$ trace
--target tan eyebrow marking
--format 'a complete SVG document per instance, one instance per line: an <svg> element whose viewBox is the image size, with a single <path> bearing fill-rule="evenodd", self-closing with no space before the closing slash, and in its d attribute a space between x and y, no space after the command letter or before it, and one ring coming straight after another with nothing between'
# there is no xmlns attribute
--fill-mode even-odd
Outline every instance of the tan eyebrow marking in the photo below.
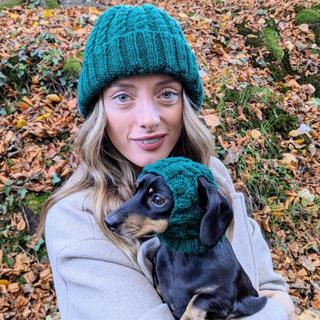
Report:
<svg viewBox="0 0 320 320"><path fill-rule="evenodd" d="M153 191L153 189L151 187L149 190L149 193L152 193Z"/></svg>

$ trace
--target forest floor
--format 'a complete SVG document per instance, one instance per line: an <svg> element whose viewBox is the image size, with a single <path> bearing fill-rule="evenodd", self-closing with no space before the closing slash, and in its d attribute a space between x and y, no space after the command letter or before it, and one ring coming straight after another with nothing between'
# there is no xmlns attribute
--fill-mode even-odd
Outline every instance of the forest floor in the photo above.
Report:
<svg viewBox="0 0 320 320"><path fill-rule="evenodd" d="M80 72L86 41L99 15L115 4L133 4L152 3L165 10L179 22L190 46L197 56L205 94L205 100L199 116L216 138L216 154L228 168L237 190L246 194L249 213L260 225L269 244L275 271L285 277L290 295L295 304L298 319L320 319L320 78L320 5L310 1L295 0L291 1L209 1L205 0L141 1L97 1L106 7L76 7L62 8L58 6L39 7L40 0L32 0L25 4L11 8L0 5L0 248L0 319L60 319L49 262L47 258L43 235L36 234L41 204L69 177L79 164L79 159L74 151L71 137L83 123L77 107L77 80Z"/></svg>

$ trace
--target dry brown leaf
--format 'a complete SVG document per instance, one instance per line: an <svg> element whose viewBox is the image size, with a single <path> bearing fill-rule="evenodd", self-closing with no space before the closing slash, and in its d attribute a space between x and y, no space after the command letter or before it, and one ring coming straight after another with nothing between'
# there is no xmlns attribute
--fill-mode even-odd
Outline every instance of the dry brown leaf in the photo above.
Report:
<svg viewBox="0 0 320 320"><path fill-rule="evenodd" d="M259 130L255 129L254 128L251 132L252 137L255 139L260 137L261 136L261 132Z"/></svg>
<svg viewBox="0 0 320 320"><path fill-rule="evenodd" d="M29 109L30 107L30 105L24 102L19 102L16 104L20 109L20 110L24 111Z"/></svg>
<svg viewBox="0 0 320 320"><path fill-rule="evenodd" d="M213 114L208 114L210 115L205 115L204 118L206 125L212 128L216 127L216 126L220 125L220 122L218 116L217 116Z"/></svg>
<svg viewBox="0 0 320 320"><path fill-rule="evenodd" d="M8 131L4 140L4 143L7 144L8 144L13 137L14 135L14 134L11 130L9 131Z"/></svg>
<svg viewBox="0 0 320 320"><path fill-rule="evenodd" d="M319 311L320 307L320 294L316 295L315 299L314 299L310 302L313 308L318 309Z"/></svg>
<svg viewBox="0 0 320 320"><path fill-rule="evenodd" d="M29 106L33 106L33 103L28 97L24 96L23 98L23 102L24 100Z"/></svg>
<svg viewBox="0 0 320 320"><path fill-rule="evenodd" d="M299 27L300 30L306 33L310 32L309 31L309 27L308 24L301 24Z"/></svg>
<svg viewBox="0 0 320 320"><path fill-rule="evenodd" d="M51 101L57 102L61 102L62 99L57 95L55 94L50 94L45 97ZM45 100L44 101L45 103Z"/></svg>
<svg viewBox="0 0 320 320"><path fill-rule="evenodd" d="M296 158L293 154L289 153L284 153L283 156L283 163L288 165L295 164L297 163L297 159Z"/></svg>
<svg viewBox="0 0 320 320"><path fill-rule="evenodd" d="M238 119L240 119L246 122L250 121L246 118L245 114L243 114L239 116Z"/></svg>

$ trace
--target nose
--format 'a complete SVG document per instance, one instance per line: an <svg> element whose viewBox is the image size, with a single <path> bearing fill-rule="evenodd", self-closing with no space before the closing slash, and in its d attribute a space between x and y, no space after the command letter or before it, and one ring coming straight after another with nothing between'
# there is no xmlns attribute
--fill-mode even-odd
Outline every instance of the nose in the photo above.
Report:
<svg viewBox="0 0 320 320"><path fill-rule="evenodd" d="M121 223L117 222L114 221L107 216L104 220L106 225L111 231L115 231Z"/></svg>
<svg viewBox="0 0 320 320"><path fill-rule="evenodd" d="M159 111L155 102L151 99L146 98L142 98L139 102L139 107L137 111L137 124L141 127L147 128L147 129L151 131L155 129L160 122L160 118Z"/></svg>

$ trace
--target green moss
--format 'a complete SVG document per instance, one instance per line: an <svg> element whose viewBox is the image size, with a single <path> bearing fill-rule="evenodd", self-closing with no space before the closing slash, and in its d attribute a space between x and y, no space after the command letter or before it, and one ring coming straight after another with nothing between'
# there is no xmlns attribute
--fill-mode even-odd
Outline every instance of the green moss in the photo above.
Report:
<svg viewBox="0 0 320 320"><path fill-rule="evenodd" d="M70 59L64 62L63 68L62 70L64 74L72 78L73 78L77 79L81 72L81 66L78 60L74 58L70 58Z"/></svg>
<svg viewBox="0 0 320 320"><path fill-rule="evenodd" d="M271 130L272 129L270 133L273 133L277 132L283 136L285 137L291 131L297 128L298 120L296 116L288 114L286 111L279 107L275 106L270 108L266 110L266 112L265 116L266 120L270 121L271 126Z"/></svg>
<svg viewBox="0 0 320 320"><path fill-rule="evenodd" d="M232 89L234 90L226 90L225 93L225 97L224 101L227 102L236 102L240 100L241 95L241 91L236 90Z"/></svg>
<svg viewBox="0 0 320 320"><path fill-rule="evenodd" d="M48 199L49 195L48 193L42 193L28 192L25 197L22 201L22 205L26 207L31 211L36 214L38 214L40 213L42 204Z"/></svg>
<svg viewBox="0 0 320 320"><path fill-rule="evenodd" d="M241 23L243 24L237 24L236 27L238 31L238 35L239 34L245 37L246 37L250 34L257 36L253 38L250 38L248 37L245 42L246 47L247 46L256 47L262 47L263 44L262 43L260 38L258 34L252 31L252 30L245 27L245 22Z"/></svg>
<svg viewBox="0 0 320 320"><path fill-rule="evenodd" d="M84 51L81 51L77 52L77 57L83 59L84 55Z"/></svg>
<svg viewBox="0 0 320 320"><path fill-rule="evenodd" d="M238 31L238 35L239 34L243 36L246 36L250 34L253 34L253 31L250 29L245 27L245 22L244 22L240 24L236 24L235 27L236 27Z"/></svg>
<svg viewBox="0 0 320 320"><path fill-rule="evenodd" d="M267 49L269 50L276 60L280 62L283 58L284 56L284 52L280 46L278 44L278 38L274 29L269 27L268 27L263 30L261 37Z"/></svg>
<svg viewBox="0 0 320 320"><path fill-rule="evenodd" d="M6 1L7 0L3 1L0 5L0 13L4 7L7 8L12 8L12 7L21 5L24 1L25 0L8 0Z"/></svg>
<svg viewBox="0 0 320 320"><path fill-rule="evenodd" d="M297 23L298 25L303 24L308 24L310 28L314 33L315 35L315 39L317 44L320 45L320 14L316 11L320 9L314 9L315 7L318 8L318 4L311 9L304 9L299 12L296 17Z"/></svg>
<svg viewBox="0 0 320 320"><path fill-rule="evenodd" d="M299 5L295 7L294 10L297 14L301 11L307 8L304 6Z"/></svg>
<svg viewBox="0 0 320 320"><path fill-rule="evenodd" d="M226 91L224 102L233 102L237 105L241 105L244 113L249 122L238 119L239 128L246 130L250 130L264 127L265 132L273 136L275 132L277 132L285 137L292 130L296 129L298 121L294 115L291 115L281 108L277 106L277 100L273 93L269 90L254 86L248 86L241 91L235 90L224 90ZM263 104L268 106L269 108L263 112L261 121L257 118L255 112L248 107L248 103L253 101L259 101Z"/></svg>
<svg viewBox="0 0 320 320"><path fill-rule="evenodd" d="M240 90L225 90L225 102L234 102L238 104L245 105L250 98L255 97L260 93L264 90L263 89L259 87L253 86L246 86L243 90L239 91Z"/></svg>
<svg viewBox="0 0 320 320"><path fill-rule="evenodd" d="M298 25L303 24L312 24L320 21L320 13L313 9L304 9L299 12L296 17L297 23Z"/></svg>
<svg viewBox="0 0 320 320"><path fill-rule="evenodd" d="M21 252L21 247L24 247L27 241L27 234L26 230L18 231L12 230L12 228L9 228L7 232L7 230L0 233L0 246L2 250L3 250L5 254L15 252ZM0 230L5 230L3 227L2 223L0 223Z"/></svg>
<svg viewBox="0 0 320 320"><path fill-rule="evenodd" d="M320 3L318 3L310 8L314 9L312 10L320 10Z"/></svg>
<svg viewBox="0 0 320 320"><path fill-rule="evenodd" d="M278 82L283 81L284 78L288 75L293 75L294 73L289 60L289 54L285 50L283 58L281 62L275 63L271 62L274 60L270 59L268 62L268 67L274 80Z"/></svg>
<svg viewBox="0 0 320 320"><path fill-rule="evenodd" d="M49 9L59 9L61 8L57 0L44 0L46 8Z"/></svg>
<svg viewBox="0 0 320 320"><path fill-rule="evenodd" d="M215 108L215 105L214 104L207 95L204 95L203 104L207 105L208 106L213 109Z"/></svg>

